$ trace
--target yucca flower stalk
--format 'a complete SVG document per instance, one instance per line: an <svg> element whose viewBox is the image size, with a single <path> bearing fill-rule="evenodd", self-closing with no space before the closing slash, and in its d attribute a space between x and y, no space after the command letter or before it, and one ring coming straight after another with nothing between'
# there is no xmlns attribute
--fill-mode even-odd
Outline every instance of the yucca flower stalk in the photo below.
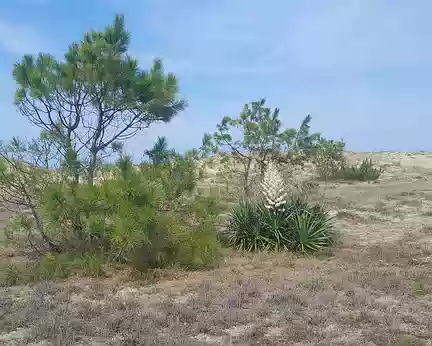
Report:
<svg viewBox="0 0 432 346"><path fill-rule="evenodd" d="M275 213L284 211L285 197L286 199L287 194L285 190L285 185L282 177L276 166L273 162L268 162L264 175L263 181L261 184L262 190L265 200L265 207Z"/></svg>

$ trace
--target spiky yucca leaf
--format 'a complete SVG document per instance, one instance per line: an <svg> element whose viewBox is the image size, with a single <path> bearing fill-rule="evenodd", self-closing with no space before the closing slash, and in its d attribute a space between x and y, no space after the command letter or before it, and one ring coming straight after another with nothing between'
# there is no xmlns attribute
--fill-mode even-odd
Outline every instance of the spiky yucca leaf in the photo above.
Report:
<svg viewBox="0 0 432 346"><path fill-rule="evenodd" d="M284 202L287 195L285 188L283 179L275 164L272 162L268 162L267 168L265 172L263 181L261 184L262 190L265 200L265 207L275 213L282 211Z"/></svg>
<svg viewBox="0 0 432 346"><path fill-rule="evenodd" d="M300 252L304 254L311 254L331 245L333 241L334 231L331 218L321 205L312 205L300 198L296 198L284 202L283 206L276 213L271 209L267 208L265 202L258 202L242 201L233 209L226 229L224 233L228 239L228 245L240 250L249 251L274 250L278 251L285 250Z"/></svg>
<svg viewBox="0 0 432 346"><path fill-rule="evenodd" d="M292 249L308 255L321 250L329 246L333 243L334 231L332 220L328 213L319 205L308 206L306 202L297 201L287 208L287 209L292 211L291 215L287 221L287 225L292 230L288 233L291 237Z"/></svg>
<svg viewBox="0 0 432 346"><path fill-rule="evenodd" d="M246 200L240 202L232 211L226 228L223 234L227 236L229 245L239 250L252 251L260 251L268 241L263 235L261 231L261 211L258 204Z"/></svg>

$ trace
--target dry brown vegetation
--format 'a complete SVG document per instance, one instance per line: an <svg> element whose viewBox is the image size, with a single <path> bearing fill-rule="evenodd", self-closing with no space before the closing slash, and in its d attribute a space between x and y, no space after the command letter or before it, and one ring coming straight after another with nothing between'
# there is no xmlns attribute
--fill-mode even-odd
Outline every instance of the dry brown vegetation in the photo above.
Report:
<svg viewBox="0 0 432 346"><path fill-rule="evenodd" d="M350 161L359 161L368 156L385 168L385 174L375 183L332 183L321 187L340 233L339 243L329 251L310 258L289 254L241 254L226 249L223 262L218 269L210 271L181 272L172 270L154 271L145 275L122 271L113 271L107 277L95 279L76 278L54 283L44 282L33 287L19 286L0 288L0 342L9 345L232 345L432 345L432 184L429 180L432 174L432 154L375 153L371 154L349 154ZM22 254L5 247L0 254L1 266L14 261L19 263ZM9 216L4 210L0 215L2 222Z"/></svg>

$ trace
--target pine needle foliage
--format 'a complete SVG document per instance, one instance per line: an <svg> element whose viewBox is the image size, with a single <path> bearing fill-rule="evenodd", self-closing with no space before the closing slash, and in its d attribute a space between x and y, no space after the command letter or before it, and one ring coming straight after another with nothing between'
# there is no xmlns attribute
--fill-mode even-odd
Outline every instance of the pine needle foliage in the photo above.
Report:
<svg viewBox="0 0 432 346"><path fill-rule="evenodd" d="M195 198L190 196L190 190L196 183L195 167L192 162L180 157L169 165L153 166L148 169L137 169L129 156L123 155L118 161L114 177L97 185L82 184L73 186L59 184L50 186L45 192L42 201L43 211L50 228L57 231L68 252L81 256L86 255L103 256L107 261L131 264L135 269L143 270L166 267L177 265L188 268L196 268L211 267L217 264L220 256L220 246L216 232L216 218L219 211L215 202L202 196ZM182 180L187 175L191 180Z"/></svg>
<svg viewBox="0 0 432 346"><path fill-rule="evenodd" d="M88 183L93 184L99 162L114 154L127 140L156 123L167 123L186 107L186 101L179 97L179 86L174 74L166 73L161 59L155 59L149 69L141 69L138 61L129 54L131 35L127 30L123 15L116 15L112 24L101 30L89 30L81 40L70 44L63 59L59 60L50 54L26 55L14 65L13 76L17 84L15 103L22 115L34 126L48 132L57 139L56 146L64 159L70 158L73 150L78 172L86 175Z"/></svg>

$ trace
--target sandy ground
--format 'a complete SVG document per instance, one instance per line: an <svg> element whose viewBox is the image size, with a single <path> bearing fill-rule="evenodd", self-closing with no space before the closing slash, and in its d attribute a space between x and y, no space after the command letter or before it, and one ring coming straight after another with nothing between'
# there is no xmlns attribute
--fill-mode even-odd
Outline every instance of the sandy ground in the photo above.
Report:
<svg viewBox="0 0 432 346"><path fill-rule="evenodd" d="M6 345L178 345L392 345L432 345L432 181L432 153L349 153L352 163L368 157L386 169L380 181L372 183L333 183L321 187L340 234L339 244L329 252L315 257L307 258L286 254L239 254L227 250L224 261L218 269L205 272L165 272L153 279L147 278L131 283L123 275L102 279L73 279L60 283L43 283L34 288L24 287L0 288L0 324L5 330L0 339ZM0 213L0 219L7 217Z"/></svg>

